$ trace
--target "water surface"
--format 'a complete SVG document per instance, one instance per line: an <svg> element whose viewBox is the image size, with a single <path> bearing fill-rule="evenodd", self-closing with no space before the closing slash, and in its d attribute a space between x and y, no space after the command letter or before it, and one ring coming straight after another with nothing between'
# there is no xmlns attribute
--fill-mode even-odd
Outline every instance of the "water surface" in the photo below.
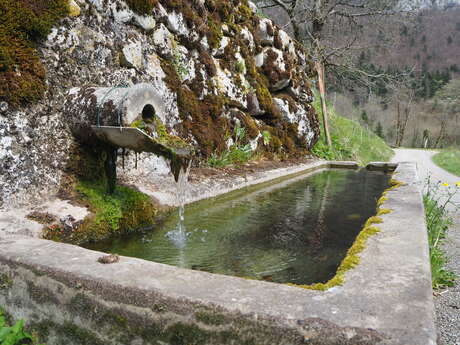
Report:
<svg viewBox="0 0 460 345"><path fill-rule="evenodd" d="M299 177L274 185L252 187L244 191L239 191L186 206L184 223L179 226L179 217L175 212L162 225L143 233L120 238L87 246L93 249L198 270L283 283L308 284L327 281L333 277L343 258L367 219L375 214L376 202L388 184L389 176L377 172L341 170L328 170L306 177ZM185 237L178 232L179 228L185 231Z"/></svg>

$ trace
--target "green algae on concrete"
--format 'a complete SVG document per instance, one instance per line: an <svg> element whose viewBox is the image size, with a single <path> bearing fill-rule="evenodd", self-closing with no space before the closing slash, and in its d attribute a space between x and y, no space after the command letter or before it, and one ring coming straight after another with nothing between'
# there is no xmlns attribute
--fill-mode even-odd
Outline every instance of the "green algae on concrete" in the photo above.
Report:
<svg viewBox="0 0 460 345"><path fill-rule="evenodd" d="M348 251L346 256L340 265L335 276L330 280L328 282L308 285L304 285L288 284L307 289L324 291L336 286L342 285L345 281L345 275L347 271L357 266L360 262L360 253L366 248L368 239L372 236L380 232L380 228L373 225L383 223L383 220L380 216L391 213L391 209L381 208L388 199L386 195L388 191L394 190L404 185L404 183L393 178L389 180L390 187L385 190L377 202L377 216L371 216L366 222L360 233L357 237L352 247Z"/></svg>

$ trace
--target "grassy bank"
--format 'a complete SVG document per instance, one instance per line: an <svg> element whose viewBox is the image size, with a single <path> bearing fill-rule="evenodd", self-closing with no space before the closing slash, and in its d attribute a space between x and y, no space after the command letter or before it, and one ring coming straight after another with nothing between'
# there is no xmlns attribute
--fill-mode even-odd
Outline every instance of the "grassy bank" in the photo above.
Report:
<svg viewBox="0 0 460 345"><path fill-rule="evenodd" d="M460 149L451 148L443 151L437 154L433 158L433 162L440 167L453 174L460 176Z"/></svg>
<svg viewBox="0 0 460 345"><path fill-rule="evenodd" d="M318 142L314 147L312 152L319 157L330 160L354 160L363 165L373 161L388 161L394 153L384 140L371 131L362 127L359 123L343 117L336 113L335 109L330 105L328 109L329 113L330 130L333 147L329 149L326 144L321 122L321 136ZM314 106L320 120L322 122L320 99L316 95Z"/></svg>
<svg viewBox="0 0 460 345"><path fill-rule="evenodd" d="M432 275L432 284L434 289L439 289L453 286L456 278L455 274L446 268L447 259L443 250L442 245L449 227L452 225L452 220L449 215L446 208L453 196L459 190L450 188L443 184L434 185L429 182L426 189L423 199L425 208L428 236L428 240L430 252L430 260Z"/></svg>

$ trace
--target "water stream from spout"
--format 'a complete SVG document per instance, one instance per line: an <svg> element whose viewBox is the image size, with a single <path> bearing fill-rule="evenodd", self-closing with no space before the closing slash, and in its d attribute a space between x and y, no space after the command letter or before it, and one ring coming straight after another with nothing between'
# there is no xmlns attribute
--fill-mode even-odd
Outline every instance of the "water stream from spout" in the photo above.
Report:
<svg viewBox="0 0 460 345"><path fill-rule="evenodd" d="M188 184L188 179L190 171L191 159L187 166L181 167L180 172L178 178L176 182L176 198L178 206L179 218L177 225L175 229L167 233L167 237L174 243L176 247L180 248L184 248L186 244L188 235L185 226L185 219L184 215L185 211L185 204L187 200Z"/></svg>

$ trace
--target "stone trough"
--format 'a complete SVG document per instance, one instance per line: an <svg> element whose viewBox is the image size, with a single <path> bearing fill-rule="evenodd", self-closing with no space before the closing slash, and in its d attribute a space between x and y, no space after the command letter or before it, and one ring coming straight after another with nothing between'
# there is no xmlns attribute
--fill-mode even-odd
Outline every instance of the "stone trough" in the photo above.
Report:
<svg viewBox="0 0 460 345"><path fill-rule="evenodd" d="M78 247L39 239L11 237L0 239L0 304L16 319L28 319L34 328L47 335L47 344L258 344L394 344L432 345L436 343L428 248L422 196L419 189L415 163L401 163L396 168L394 178L403 184L387 192L383 208L393 211L381 216L383 223L378 225L381 231L368 239L359 265L345 274L345 283L325 291L308 290L298 287L189 270L122 256L118 263L102 264L97 261L104 254ZM354 164L342 164L334 162L319 162L302 168L310 173L333 166L355 168ZM292 170L284 174L300 172ZM256 179L252 183L264 182Z"/></svg>

